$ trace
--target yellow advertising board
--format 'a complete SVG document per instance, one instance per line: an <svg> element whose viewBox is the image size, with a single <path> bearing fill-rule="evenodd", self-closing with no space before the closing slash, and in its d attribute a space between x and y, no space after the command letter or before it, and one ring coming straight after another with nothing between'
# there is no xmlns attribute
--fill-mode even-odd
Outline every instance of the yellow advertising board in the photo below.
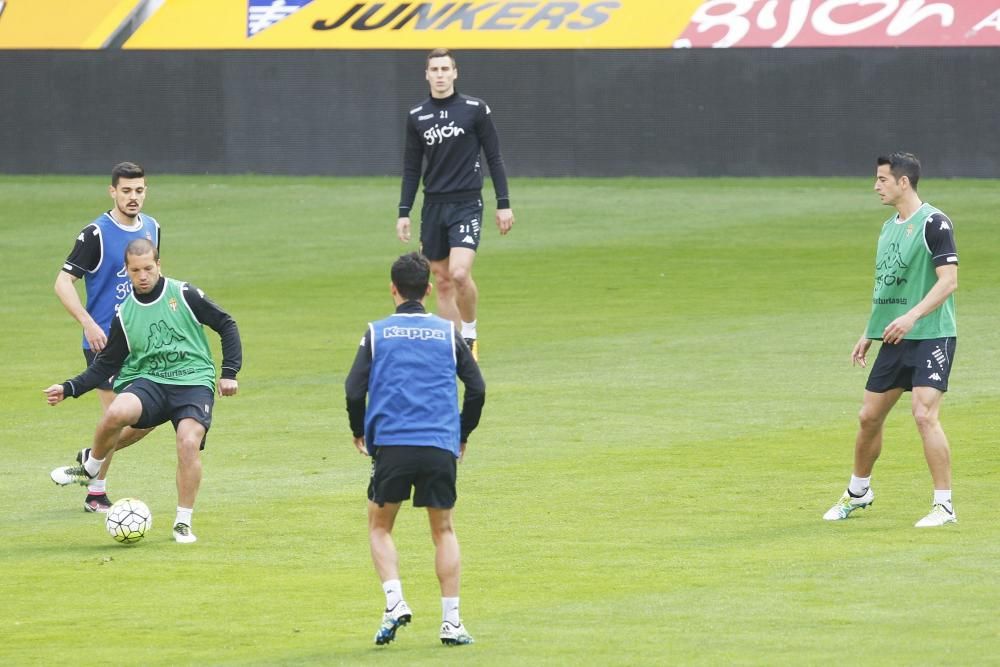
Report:
<svg viewBox="0 0 1000 667"><path fill-rule="evenodd" d="M704 0L387 0L167 0L127 41L123 48L148 49L429 49L441 46L457 49L534 49L669 48L689 24L693 12Z"/></svg>
<svg viewBox="0 0 1000 667"><path fill-rule="evenodd" d="M139 4L141 0L0 0L0 49L102 49Z"/></svg>

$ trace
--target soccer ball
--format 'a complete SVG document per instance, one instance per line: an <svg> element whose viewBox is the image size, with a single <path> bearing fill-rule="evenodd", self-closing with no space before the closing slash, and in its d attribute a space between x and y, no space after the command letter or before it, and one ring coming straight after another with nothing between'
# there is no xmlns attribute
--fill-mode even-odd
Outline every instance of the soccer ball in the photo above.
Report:
<svg viewBox="0 0 1000 667"><path fill-rule="evenodd" d="M116 501L107 512L106 519L106 527L109 534L117 541L124 544L132 544L141 540L152 525L152 515L146 504L139 500L130 498L124 498Z"/></svg>

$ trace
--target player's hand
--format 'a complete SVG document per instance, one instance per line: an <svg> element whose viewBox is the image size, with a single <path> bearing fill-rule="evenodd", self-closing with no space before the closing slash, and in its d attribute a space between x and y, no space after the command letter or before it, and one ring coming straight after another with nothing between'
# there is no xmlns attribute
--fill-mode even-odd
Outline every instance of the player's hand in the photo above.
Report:
<svg viewBox="0 0 1000 667"><path fill-rule="evenodd" d="M511 229L514 223L514 215L512 209L498 209L496 212L496 223L501 235L506 235Z"/></svg>
<svg viewBox="0 0 1000 667"><path fill-rule="evenodd" d="M458 462L462 462L466 450L467 444L467 442L461 442L460 445L460 451L458 459Z"/></svg>
<svg viewBox="0 0 1000 667"><path fill-rule="evenodd" d="M55 405L61 402L65 398L62 384L55 384L43 390L46 395L46 399L49 405Z"/></svg>
<svg viewBox="0 0 1000 667"><path fill-rule="evenodd" d="M907 313L892 321L883 331L883 342L892 344L896 344L902 341L906 334L910 332L916 323L917 316Z"/></svg>
<svg viewBox="0 0 1000 667"><path fill-rule="evenodd" d="M411 221L409 217L401 217L397 219L396 228L398 238L404 243L409 243L411 236Z"/></svg>
<svg viewBox="0 0 1000 667"><path fill-rule="evenodd" d="M90 348L95 354L101 352L107 344L107 337L104 332L96 323L92 322L84 327L84 335Z"/></svg>
<svg viewBox="0 0 1000 667"><path fill-rule="evenodd" d="M852 365L858 365L863 368L866 367L866 360L865 358L872 341L865 336L862 336L853 348L851 356Z"/></svg>
<svg viewBox="0 0 1000 667"><path fill-rule="evenodd" d="M359 437L353 437L353 442L359 453L367 457L369 454L367 450L364 435Z"/></svg>
<svg viewBox="0 0 1000 667"><path fill-rule="evenodd" d="M218 392L220 396L235 396L238 392L238 381L234 379L220 379L218 383Z"/></svg>

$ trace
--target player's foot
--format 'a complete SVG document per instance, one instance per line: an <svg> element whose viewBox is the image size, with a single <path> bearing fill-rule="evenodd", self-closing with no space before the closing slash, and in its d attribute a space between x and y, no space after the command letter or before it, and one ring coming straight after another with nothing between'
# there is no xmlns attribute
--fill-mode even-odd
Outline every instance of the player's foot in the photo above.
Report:
<svg viewBox="0 0 1000 667"><path fill-rule="evenodd" d="M934 504L929 514L917 522L914 526L919 528L928 527L936 527L951 523L957 523L957 518L953 510L942 504Z"/></svg>
<svg viewBox="0 0 1000 667"><path fill-rule="evenodd" d="M440 636L441 642L446 645L463 645L475 643L473 639L466 630L464 626L461 622L456 626L445 620L441 625Z"/></svg>
<svg viewBox="0 0 1000 667"><path fill-rule="evenodd" d="M197 539L191 530L189 525L182 523L176 523L173 528L173 539L179 543L194 543Z"/></svg>
<svg viewBox="0 0 1000 667"><path fill-rule="evenodd" d="M823 515L823 519L833 521L847 519L854 510L868 507L873 503L874 495L869 487L862 496L858 497L853 496L846 490L838 502Z"/></svg>
<svg viewBox="0 0 1000 667"><path fill-rule="evenodd" d="M84 462L90 458L90 449L87 448L80 451L77 455L78 466L66 466L55 469L51 471L50 476L53 482L61 486L65 486L71 484L76 484L87 485L94 476L89 474L86 469Z"/></svg>
<svg viewBox="0 0 1000 667"><path fill-rule="evenodd" d="M394 640L397 629L408 624L412 618L412 613L406 602L401 600L391 610L387 609L384 613L381 625L374 638L375 645L384 645L389 643Z"/></svg>
<svg viewBox="0 0 1000 667"><path fill-rule="evenodd" d="M85 511L93 513L107 513L109 510L112 504L107 495L102 493L103 494L88 494L85 499L84 506Z"/></svg>
<svg viewBox="0 0 1000 667"><path fill-rule="evenodd" d="M470 350L474 359L477 363L479 361L478 346L478 338L466 338L464 339Z"/></svg>

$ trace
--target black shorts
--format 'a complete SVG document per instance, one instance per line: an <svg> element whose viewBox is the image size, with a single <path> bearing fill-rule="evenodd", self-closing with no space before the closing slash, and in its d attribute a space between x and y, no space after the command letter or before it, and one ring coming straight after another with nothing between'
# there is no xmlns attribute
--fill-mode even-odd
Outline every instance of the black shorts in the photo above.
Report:
<svg viewBox="0 0 1000 667"><path fill-rule="evenodd" d="M92 364L97 355L93 350L85 348L84 347L83 352L88 367ZM114 375L101 383L96 387L97 389L108 390L113 390L113 383Z"/></svg>
<svg viewBox="0 0 1000 667"><path fill-rule="evenodd" d="M434 446L384 446L376 448L372 460L372 472L368 490L368 499L382 507L386 503L399 503L409 499L411 487L413 487L413 506L418 507L430 507L440 509L449 509L454 507L457 498L456 483L456 457L449 451Z"/></svg>
<svg viewBox="0 0 1000 667"><path fill-rule="evenodd" d="M421 224L420 231L421 251L428 260L439 261L448 258L452 247L468 248L476 252L480 240L483 206L481 199L452 202L424 202L421 213Z"/></svg>
<svg viewBox="0 0 1000 667"><path fill-rule="evenodd" d="M897 344L882 344L872 368L866 386L867 391L882 393L895 388L901 388L905 391L909 391L916 386L929 386L946 393L948 386L948 381L956 347L956 337L920 340L904 340Z"/></svg>
<svg viewBox="0 0 1000 667"><path fill-rule="evenodd" d="M175 430L182 419L191 418L205 427L206 435L211 425L214 402L214 393L210 388L200 385L180 385L162 384L143 378L139 378L121 389L120 393L130 393L136 395L142 403L142 413L138 421L131 426L140 429L152 428L171 420ZM205 440L203 438L200 449L205 449Z"/></svg>

